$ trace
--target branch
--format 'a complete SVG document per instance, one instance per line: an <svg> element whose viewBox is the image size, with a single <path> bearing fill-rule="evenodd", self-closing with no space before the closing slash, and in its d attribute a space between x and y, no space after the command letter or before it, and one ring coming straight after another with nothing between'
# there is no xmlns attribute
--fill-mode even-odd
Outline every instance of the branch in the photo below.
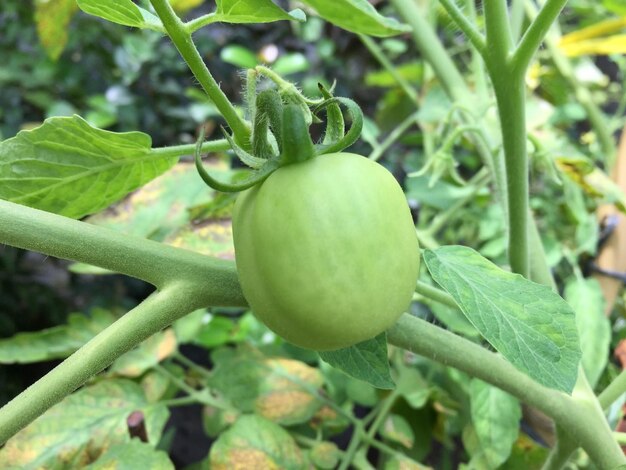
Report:
<svg viewBox="0 0 626 470"><path fill-rule="evenodd" d="M440 0L440 2L456 25L460 28L479 53L484 57L486 52L486 47L485 38L469 20L452 0Z"/></svg>
<svg viewBox="0 0 626 470"><path fill-rule="evenodd" d="M603 390L598 397L598 400L603 410L607 409L625 393L626 393L626 370L624 370Z"/></svg>
<svg viewBox="0 0 626 470"><path fill-rule="evenodd" d="M499 355L489 351L474 343L408 314L404 314L399 320L387 333L390 343L441 363L458 369L502 389L528 404L537 408L552 418L570 434L581 445L600 468L612 468L626 464L626 458L613 438L611 430L594 400L586 394L587 385L583 374L577 385L582 391L578 399L541 385L513 366Z"/></svg>
<svg viewBox="0 0 626 470"><path fill-rule="evenodd" d="M249 148L250 129L247 123L238 115L236 110L213 77L201 57L192 39L189 30L176 14L167 0L150 0L152 5L163 24L167 33L183 58L198 81L219 110L235 134L237 142L245 148Z"/></svg>
<svg viewBox="0 0 626 470"><path fill-rule="evenodd" d="M100 372L117 358L145 339L159 331L184 315L204 305L202 298L197 296L198 292L181 284L173 284L164 290L153 294L136 307L103 331L54 369L0 409L0 446L17 432L82 385L90 378Z"/></svg>
<svg viewBox="0 0 626 470"><path fill-rule="evenodd" d="M512 57L511 62L513 69L519 71L524 74L532 58L538 49L553 22L554 22L567 2L567 0L547 0L536 17L526 31L519 43Z"/></svg>
<svg viewBox="0 0 626 470"><path fill-rule="evenodd" d="M0 243L39 252L54 257L87 263L143 280L161 288L174 281L182 281L202 287L207 298L211 298L215 305L246 305L241 292L234 263L130 235L6 201L0 200Z"/></svg>

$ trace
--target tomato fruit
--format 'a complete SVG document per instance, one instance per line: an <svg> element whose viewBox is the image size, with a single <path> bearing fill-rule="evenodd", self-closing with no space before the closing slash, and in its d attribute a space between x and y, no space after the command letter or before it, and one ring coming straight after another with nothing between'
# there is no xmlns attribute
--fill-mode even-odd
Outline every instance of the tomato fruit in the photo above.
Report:
<svg viewBox="0 0 626 470"><path fill-rule="evenodd" d="M233 217L233 229L237 269L244 294L256 316L276 333L295 345L316 350L331 350L343 348L371 338L389 328L408 307L417 281L419 266L419 248L415 229L403 191L394 178L384 167L364 157L348 153L325 154L302 162L280 167L264 181L240 194L236 202Z"/></svg>

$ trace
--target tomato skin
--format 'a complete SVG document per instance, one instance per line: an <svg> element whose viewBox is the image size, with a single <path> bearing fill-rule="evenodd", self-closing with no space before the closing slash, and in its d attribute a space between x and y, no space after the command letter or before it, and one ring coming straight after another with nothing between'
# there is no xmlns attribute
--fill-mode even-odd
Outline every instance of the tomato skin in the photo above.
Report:
<svg viewBox="0 0 626 470"><path fill-rule="evenodd" d="M375 336L390 327L407 308L412 298L419 271L419 247L415 229L403 191L394 178L384 167L362 156L346 153L320 155L307 161L281 167L260 184L241 193L236 202L233 217L233 229L237 269L244 294L256 316L278 335L301 347L317 350L332 350L347 347Z"/></svg>

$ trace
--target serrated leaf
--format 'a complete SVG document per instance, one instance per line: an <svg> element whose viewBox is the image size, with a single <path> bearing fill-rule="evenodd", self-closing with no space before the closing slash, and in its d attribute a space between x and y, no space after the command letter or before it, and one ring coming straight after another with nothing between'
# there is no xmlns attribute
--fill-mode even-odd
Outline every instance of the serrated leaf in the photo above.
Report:
<svg viewBox="0 0 626 470"><path fill-rule="evenodd" d="M152 446L137 439L132 439L132 441L122 444L115 445L109 449L93 463L84 467L85 470L135 470L139 468L144 468L154 470L174 470L174 466L165 451L157 450Z"/></svg>
<svg viewBox="0 0 626 470"><path fill-rule="evenodd" d="M102 18L111 22L127 26L148 29L163 32L163 27L159 18L148 11L138 6L130 0L77 0L78 5L81 10L88 14Z"/></svg>
<svg viewBox="0 0 626 470"><path fill-rule="evenodd" d="M275 423L255 415L241 416L229 430L222 434L212 446L209 455L211 470L231 470L237 468L258 468L294 470L300 470L306 467L300 450L289 433Z"/></svg>
<svg viewBox="0 0 626 470"><path fill-rule="evenodd" d="M44 468L59 468L61 462L67 468L79 468L83 462L91 462L111 446L129 442L130 438L126 419L133 411L141 411L144 415L147 434L151 444L157 443L169 414L167 407L149 403L139 385L127 380L107 380L82 389L67 397L9 440L0 451L0 463L26 470Z"/></svg>
<svg viewBox="0 0 626 470"><path fill-rule="evenodd" d="M34 17L40 42L49 58L56 61L65 47L68 39L69 23L77 9L76 0L36 0Z"/></svg>
<svg viewBox="0 0 626 470"><path fill-rule="evenodd" d="M292 20L301 22L306 20L305 13L298 9L287 12L280 8L270 0L216 0L217 7L216 11L212 15L212 22L221 22L242 24L249 23L264 23L285 20Z"/></svg>
<svg viewBox="0 0 626 470"><path fill-rule="evenodd" d="M521 418L521 407L517 399L497 388L477 379L472 379L470 386L470 402L471 420L478 443L477 447L470 450L473 459L486 463L485 470L497 468L510 457L512 447L518 437L519 431L519 422Z"/></svg>
<svg viewBox="0 0 626 470"><path fill-rule="evenodd" d="M380 15L372 5L366 0L303 0L303 3L312 8L324 19L348 31L382 37L391 36L411 31L410 26L403 24L392 18Z"/></svg>
<svg viewBox="0 0 626 470"><path fill-rule="evenodd" d="M21 131L14 137L0 143L0 198L74 218L79 218L103 209L164 172L175 164L177 157L161 157L150 154L151 137L140 132L115 133L94 128L78 116L49 118L43 125L30 131Z"/></svg>
<svg viewBox="0 0 626 470"><path fill-rule="evenodd" d="M34 332L25 332L19 333L10 338L0 339L0 363L6 364L19 363L28 363L66 358L115 321L115 317L108 311L101 309L93 309L89 315L78 313L73 313L69 315L67 324L54 327Z"/></svg>
<svg viewBox="0 0 626 470"><path fill-rule="evenodd" d="M320 357L325 361L331 365L351 376L369 383L375 387L383 389L393 389L395 385L391 377L387 353L387 343L386 334L382 333L374 338L357 344L350 347L334 351L319 352Z"/></svg>
<svg viewBox="0 0 626 470"><path fill-rule="evenodd" d="M573 279L565 285L565 298L575 311L582 352L582 363L587 377L592 387L595 386L608 362L609 350L611 339L611 327L609 319L604 314L604 308L605 302L599 282L595 279Z"/></svg>
<svg viewBox="0 0 626 470"><path fill-rule="evenodd" d="M490 344L515 366L543 385L570 393L576 381L581 354L574 312L568 304L548 287L529 281L521 276L504 271L470 248L461 246L446 246L433 250L425 250L424 260L434 280L452 296L468 319Z"/></svg>
<svg viewBox="0 0 626 470"><path fill-rule="evenodd" d="M172 329L169 328L150 337L135 348L121 356L114 362L109 370L111 374L128 377L137 377L143 374L147 370L158 364L163 360L172 355L177 349L176 335Z"/></svg>

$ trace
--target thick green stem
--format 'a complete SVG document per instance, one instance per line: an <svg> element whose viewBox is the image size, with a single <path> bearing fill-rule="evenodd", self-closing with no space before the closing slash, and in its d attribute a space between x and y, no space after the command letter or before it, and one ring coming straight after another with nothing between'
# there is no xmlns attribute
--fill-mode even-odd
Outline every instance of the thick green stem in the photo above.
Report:
<svg viewBox="0 0 626 470"><path fill-rule="evenodd" d="M626 392L626 370L624 370L603 390L598 397L598 400L602 409L606 410Z"/></svg>
<svg viewBox="0 0 626 470"><path fill-rule="evenodd" d="M220 260L182 249L86 223L5 201L0 200L0 243L39 252L51 256L90 264L143 280L161 288L173 281L184 281L201 286L216 305L246 305L240 289L234 264L224 260Z"/></svg>
<svg viewBox="0 0 626 470"><path fill-rule="evenodd" d="M555 390L544 387L513 367L510 363L497 354L489 351L474 343L405 313L387 333L390 343L441 363L458 369L498 387L508 392L527 404L535 407L554 419L557 424L568 430L569 434L582 446L599 467L609 469L626 464L626 458L612 436L612 432L602 414L598 415L599 406L593 397L586 394L571 397Z"/></svg>
<svg viewBox="0 0 626 470"><path fill-rule="evenodd" d="M528 159L526 149L525 98L525 88L523 78L492 70L491 74L497 99L503 140L507 188L508 220L508 249L510 264L513 271L526 277L530 276L529 237L529 204Z"/></svg>
<svg viewBox="0 0 626 470"><path fill-rule="evenodd" d="M117 358L145 339L161 330L178 318L196 309L201 305L195 297L198 293L183 284L173 284L162 291L153 294L140 304L102 332L54 369L0 409L0 444L4 443L21 429L109 365Z"/></svg>
<svg viewBox="0 0 626 470"><path fill-rule="evenodd" d="M506 0L491 0L483 3L487 44L486 61L489 65L494 59L501 64L508 59L512 49L512 35L509 23ZM506 76L507 74L500 70L501 75Z"/></svg>
<svg viewBox="0 0 626 470"><path fill-rule="evenodd" d="M239 115L209 71L193 42L190 33L185 25L176 14L167 0L151 0L151 3L162 22L167 33L192 72L207 94L214 103L233 131L236 140L244 149L248 149L250 145L250 127Z"/></svg>
<svg viewBox="0 0 626 470"><path fill-rule="evenodd" d="M541 44L549 29L556 19L568 0L547 0L534 20L524 34L515 52L511 62L513 69L523 74L526 70L532 58Z"/></svg>
<svg viewBox="0 0 626 470"><path fill-rule="evenodd" d="M559 428L557 428L557 441L550 453L548 458L544 464L541 470L561 470L567 462L572 454L579 446L567 435Z"/></svg>

